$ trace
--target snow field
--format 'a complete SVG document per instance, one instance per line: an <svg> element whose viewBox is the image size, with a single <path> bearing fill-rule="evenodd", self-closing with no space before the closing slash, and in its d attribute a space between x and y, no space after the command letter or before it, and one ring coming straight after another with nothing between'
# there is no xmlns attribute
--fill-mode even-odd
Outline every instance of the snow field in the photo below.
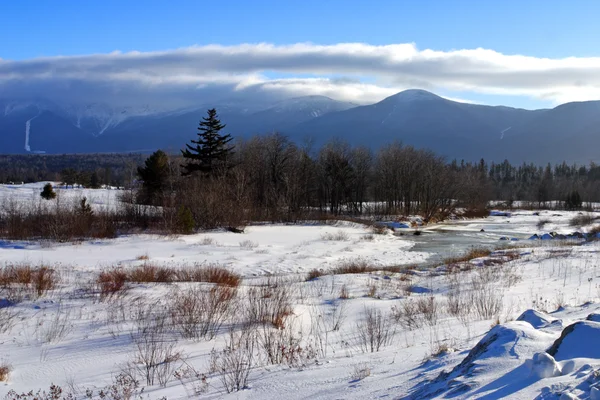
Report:
<svg viewBox="0 0 600 400"><path fill-rule="evenodd" d="M333 225L269 225L248 227L244 234L216 231L196 235L173 237L138 235L74 244L66 243L0 242L0 266L25 265L55 268L61 282L39 298L29 292L16 304L0 303L0 362L12 366L9 380L0 384L0 397L13 390L19 393L48 388L52 382L82 398L87 387L96 391L112 383L122 372L135 373L148 398L232 398L262 399L401 398L562 398L593 398L599 390L600 362L596 353L597 332L593 314L600 314L600 248L599 244L518 242L519 248L502 250L472 261L423 270L414 266L427 261L431 253L411 250L415 241L389 234L372 236L369 228L347 222ZM186 337L173 319L173 310L181 310L180 300L190 293L208 304L214 284L203 282L128 282L128 289L102 299L96 282L100 273L116 268L126 271L146 265L170 269L220 266L242 277L239 288L222 288L221 294L237 292L225 310L214 337ZM163 387L158 379L149 386L140 370L140 332L148 328L170 347L171 354L180 353L170 367L170 378ZM511 232L523 235L537 232L536 223L542 217L517 211L506 225L504 217L443 224L444 230L460 232ZM227 394L229 371L234 360L242 361L239 373L248 372L247 388ZM100 207L118 200L109 190L76 193L69 188L63 196L85 195ZM549 213L549 229L565 233L575 230L567 224L576 213ZM282 311L269 315L268 323L247 324L257 307ZM585 320L590 319L562 340L555 355L546 354L570 324ZM14 193L29 202L39 188L17 189L2 187L0 193ZM332 274L364 265L370 268L364 273ZM253 337L251 353L242 351ZM311 272L317 277L306 280Z"/></svg>

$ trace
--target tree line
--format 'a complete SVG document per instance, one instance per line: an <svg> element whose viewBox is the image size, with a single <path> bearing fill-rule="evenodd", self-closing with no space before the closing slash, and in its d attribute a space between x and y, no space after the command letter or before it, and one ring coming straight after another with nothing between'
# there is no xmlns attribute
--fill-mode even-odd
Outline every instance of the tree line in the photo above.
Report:
<svg viewBox="0 0 600 400"><path fill-rule="evenodd" d="M80 154L50 155L33 154L29 155L0 155L0 183L27 183L43 181L58 181L70 184L76 183L89 187L108 185L121 187L130 185L137 179L136 172L138 166L142 163L146 156L141 154Z"/></svg>
<svg viewBox="0 0 600 400"><path fill-rule="evenodd" d="M320 147L313 146L310 141L299 144L278 133L242 138L231 137L213 108L200 122L197 136L177 155L158 150L146 158L141 155L1 156L2 162L15 161L8 169L33 168L33 175L51 173L45 180L96 187L108 184L132 189L120 192L120 201L114 208L94 211L84 198L70 202L61 201L60 196L53 193L51 185L42 191L38 202L23 203L7 197L0 204L0 236L13 239L44 238L67 240L89 237L113 237L123 233L141 231L190 233L197 229L224 227L237 232L250 222L289 222L334 218L358 218L378 220L418 214L427 222L446 219L454 213L470 216L487 216L490 200L501 200L509 208L519 199L520 206L578 209L600 201L600 168L594 164L587 166L550 165L543 167L527 164L514 166L507 162L489 165L485 162L448 161L433 152L395 142L376 150L361 146L352 146L342 140L333 140Z"/></svg>
<svg viewBox="0 0 600 400"><path fill-rule="evenodd" d="M295 221L317 215L354 216L368 214L382 216L419 214L427 221L445 219L458 207L473 215L483 215L490 200L504 200L509 207L516 199L538 206L548 206L549 200L561 200L553 206L579 208L586 202L600 201L600 168L593 164L587 167L561 165L542 167L526 164L516 167L507 162L489 165L483 160L474 163L454 160L450 162L430 151L394 142L375 151L364 146L352 146L342 140L334 140L316 149L310 142L302 144L295 143L285 136L277 133L236 140L223 132L225 128L215 110L210 110L200 124L198 135L179 155L169 155L160 150L151 155L137 171L143 183L137 195L138 203L159 206L171 211L175 222L182 215L196 227L235 226L250 221Z"/></svg>

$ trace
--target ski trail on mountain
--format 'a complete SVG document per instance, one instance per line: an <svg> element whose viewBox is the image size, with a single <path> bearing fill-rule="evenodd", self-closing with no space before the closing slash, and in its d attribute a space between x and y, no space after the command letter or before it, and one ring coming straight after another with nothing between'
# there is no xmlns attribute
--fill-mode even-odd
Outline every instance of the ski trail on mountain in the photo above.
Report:
<svg viewBox="0 0 600 400"><path fill-rule="evenodd" d="M40 115L40 113L39 112L36 116L26 121L25 128L25 151L30 152L31 152L31 149L29 143L30 131L31 125L31 121L32 121Z"/></svg>
<svg viewBox="0 0 600 400"><path fill-rule="evenodd" d="M504 133L511 129L512 127L513 126L509 127L501 131L501 135L500 139L502 140L504 136Z"/></svg>

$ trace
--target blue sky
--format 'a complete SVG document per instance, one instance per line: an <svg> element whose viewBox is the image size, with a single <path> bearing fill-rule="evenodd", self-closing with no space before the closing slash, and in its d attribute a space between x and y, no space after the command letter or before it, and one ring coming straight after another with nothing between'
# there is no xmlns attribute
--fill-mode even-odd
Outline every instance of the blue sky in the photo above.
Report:
<svg viewBox="0 0 600 400"><path fill-rule="evenodd" d="M109 53L116 50L148 52L214 44L234 46L244 43L266 43L281 45L309 42L321 45L335 45L339 43L365 43L373 46L406 43L414 43L419 50L428 49L447 52L454 50L485 48L506 55L518 54L537 58L598 57L600 52L597 41L600 36L600 24L596 21L600 11L600 2L591 0L567 1L546 0L460 1L439 0L391 1L290 1L185 1L181 0L159 1L152 0L140 1L7 0L0 3L0 58L13 61L25 61L39 57L72 56ZM482 91L448 89L441 85L434 85L441 94L473 101L529 107L548 106L557 101L518 93L492 94ZM312 73L266 70L262 74L267 77L291 76L306 77Z"/></svg>

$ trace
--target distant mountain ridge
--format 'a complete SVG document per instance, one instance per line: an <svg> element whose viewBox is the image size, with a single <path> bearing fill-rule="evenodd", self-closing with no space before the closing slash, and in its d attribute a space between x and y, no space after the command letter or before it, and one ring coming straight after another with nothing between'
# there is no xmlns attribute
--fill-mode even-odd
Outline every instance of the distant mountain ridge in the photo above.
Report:
<svg viewBox="0 0 600 400"><path fill-rule="evenodd" d="M499 106L489 106L452 101L423 90L413 89L398 93L371 105L358 105L321 96L294 97L276 102L260 101L232 101L174 109L145 105L121 107L95 103L83 104L62 104L46 99L0 99L0 153L63 153L151 151L160 148L176 151L195 136L197 124L209 107L216 107L228 133L236 137L247 137L254 134L280 132L297 141L310 137L319 145L333 138L343 139L354 145L364 145L375 149L393 141L430 149L449 158L476 160L483 158L494 161L533 162L539 163L563 161L585 163L600 161L596 149L600 142L600 101L566 103L552 109L528 110Z"/></svg>

